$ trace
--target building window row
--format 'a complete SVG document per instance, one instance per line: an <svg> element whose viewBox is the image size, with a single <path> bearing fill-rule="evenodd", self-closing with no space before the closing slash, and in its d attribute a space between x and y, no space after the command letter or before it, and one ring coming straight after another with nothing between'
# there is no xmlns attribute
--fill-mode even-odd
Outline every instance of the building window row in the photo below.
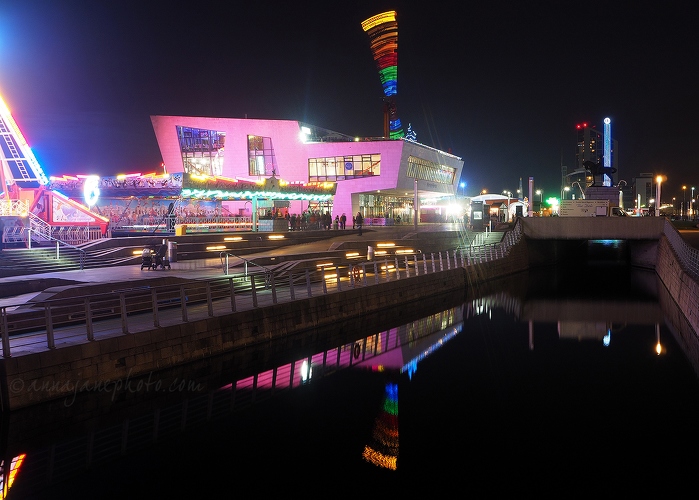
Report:
<svg viewBox="0 0 699 500"><path fill-rule="evenodd" d="M339 156L331 157L310 158L308 162L310 182L319 182L326 181L333 182L350 179L374 176L380 175L381 154L369 154L367 155Z"/></svg>
<svg viewBox="0 0 699 500"><path fill-rule="evenodd" d="M408 159L407 177L420 180L424 180L442 184L446 184L453 185L456 171L456 169L426 160L418 157L410 156Z"/></svg>

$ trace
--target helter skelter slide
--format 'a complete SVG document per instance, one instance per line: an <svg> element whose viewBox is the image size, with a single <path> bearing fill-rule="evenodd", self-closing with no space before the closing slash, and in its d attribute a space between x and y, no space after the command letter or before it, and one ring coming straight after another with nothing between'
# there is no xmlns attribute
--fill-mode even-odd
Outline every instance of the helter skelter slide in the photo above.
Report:
<svg viewBox="0 0 699 500"><path fill-rule="evenodd" d="M391 139L399 139L405 136L401 122L397 115L395 99L397 92L397 47L398 29L395 11L388 11L376 15L362 22L362 28L368 35L370 39L371 49L379 74L384 94L384 136Z"/></svg>

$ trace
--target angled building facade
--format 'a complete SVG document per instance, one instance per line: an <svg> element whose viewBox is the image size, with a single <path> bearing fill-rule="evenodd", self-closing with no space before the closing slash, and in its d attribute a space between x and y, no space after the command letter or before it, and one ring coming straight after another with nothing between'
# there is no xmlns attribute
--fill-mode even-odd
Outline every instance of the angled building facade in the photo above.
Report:
<svg viewBox="0 0 699 500"><path fill-rule="evenodd" d="M329 211L333 216L345 213L348 217L359 212L366 218L414 220L416 198L419 206L435 199L455 195L464 160L456 156L409 140L360 139L290 120L271 120L173 116L152 116L151 120L167 173L185 173L261 182L273 176L284 183L313 184L336 183L336 192L332 200L320 203L301 200L287 200L286 212L299 214L306 210ZM236 200L229 200L224 203L233 204ZM239 210L228 208L232 213Z"/></svg>

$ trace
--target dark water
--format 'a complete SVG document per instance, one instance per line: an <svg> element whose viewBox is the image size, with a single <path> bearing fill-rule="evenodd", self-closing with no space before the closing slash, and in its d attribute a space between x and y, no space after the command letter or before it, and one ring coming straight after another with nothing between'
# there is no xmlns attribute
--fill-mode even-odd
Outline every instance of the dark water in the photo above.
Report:
<svg viewBox="0 0 699 500"><path fill-rule="evenodd" d="M611 266L519 275L474 291L455 307L428 312L418 319L356 334L353 340L323 346L319 341L296 350L293 389L285 389L292 372L279 368L272 393L269 358L253 392L251 379L230 378L238 387L227 385L215 392L194 392L119 406L119 418L108 419L100 408L87 406L92 417L81 422L80 412L40 437L41 428L8 419L3 432L8 442L5 463L20 452L27 453L6 498L123 498L129 495L182 498L334 497L340 495L429 494L433 496L555 495L560 497L681 491L695 483L699 452L699 386L696 373L660 307L662 287L653 273ZM310 381L303 382L303 359L312 356ZM362 457L368 451L375 460L382 459L380 467ZM193 371L180 377L196 381L201 372Z"/></svg>

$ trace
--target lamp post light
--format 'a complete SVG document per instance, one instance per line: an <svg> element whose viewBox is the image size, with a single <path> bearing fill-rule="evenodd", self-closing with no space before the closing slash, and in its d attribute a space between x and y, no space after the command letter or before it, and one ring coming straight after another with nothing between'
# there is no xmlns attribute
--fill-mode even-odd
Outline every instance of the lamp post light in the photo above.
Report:
<svg viewBox="0 0 699 500"><path fill-rule="evenodd" d="M695 187L691 187L691 196L690 205L691 217L693 221L695 217L695 208L694 206L695 202L694 193Z"/></svg>
<svg viewBox="0 0 699 500"><path fill-rule="evenodd" d="M686 185L682 185L683 195L683 202L681 215L683 220L686 220L687 216L686 203Z"/></svg>
<svg viewBox="0 0 699 500"><path fill-rule="evenodd" d="M540 215L543 216L543 189L542 191L541 189L536 191L536 194L540 195Z"/></svg>
<svg viewBox="0 0 699 500"><path fill-rule="evenodd" d="M656 178L656 216L660 216L661 214L660 212L662 204L661 203L661 186L663 178L662 176L658 175Z"/></svg>
<svg viewBox="0 0 699 500"><path fill-rule="evenodd" d="M512 196L512 192L507 190L503 190L502 194L506 194L508 196L507 211L507 220L506 222L510 223L510 201Z"/></svg>
<svg viewBox="0 0 699 500"><path fill-rule="evenodd" d="M561 190L561 200L565 199L564 193L568 192L570 191L570 187L566 186Z"/></svg>
<svg viewBox="0 0 699 500"><path fill-rule="evenodd" d="M672 212L673 216L676 215L676 199L677 198L673 197L672 200L673 211Z"/></svg>

